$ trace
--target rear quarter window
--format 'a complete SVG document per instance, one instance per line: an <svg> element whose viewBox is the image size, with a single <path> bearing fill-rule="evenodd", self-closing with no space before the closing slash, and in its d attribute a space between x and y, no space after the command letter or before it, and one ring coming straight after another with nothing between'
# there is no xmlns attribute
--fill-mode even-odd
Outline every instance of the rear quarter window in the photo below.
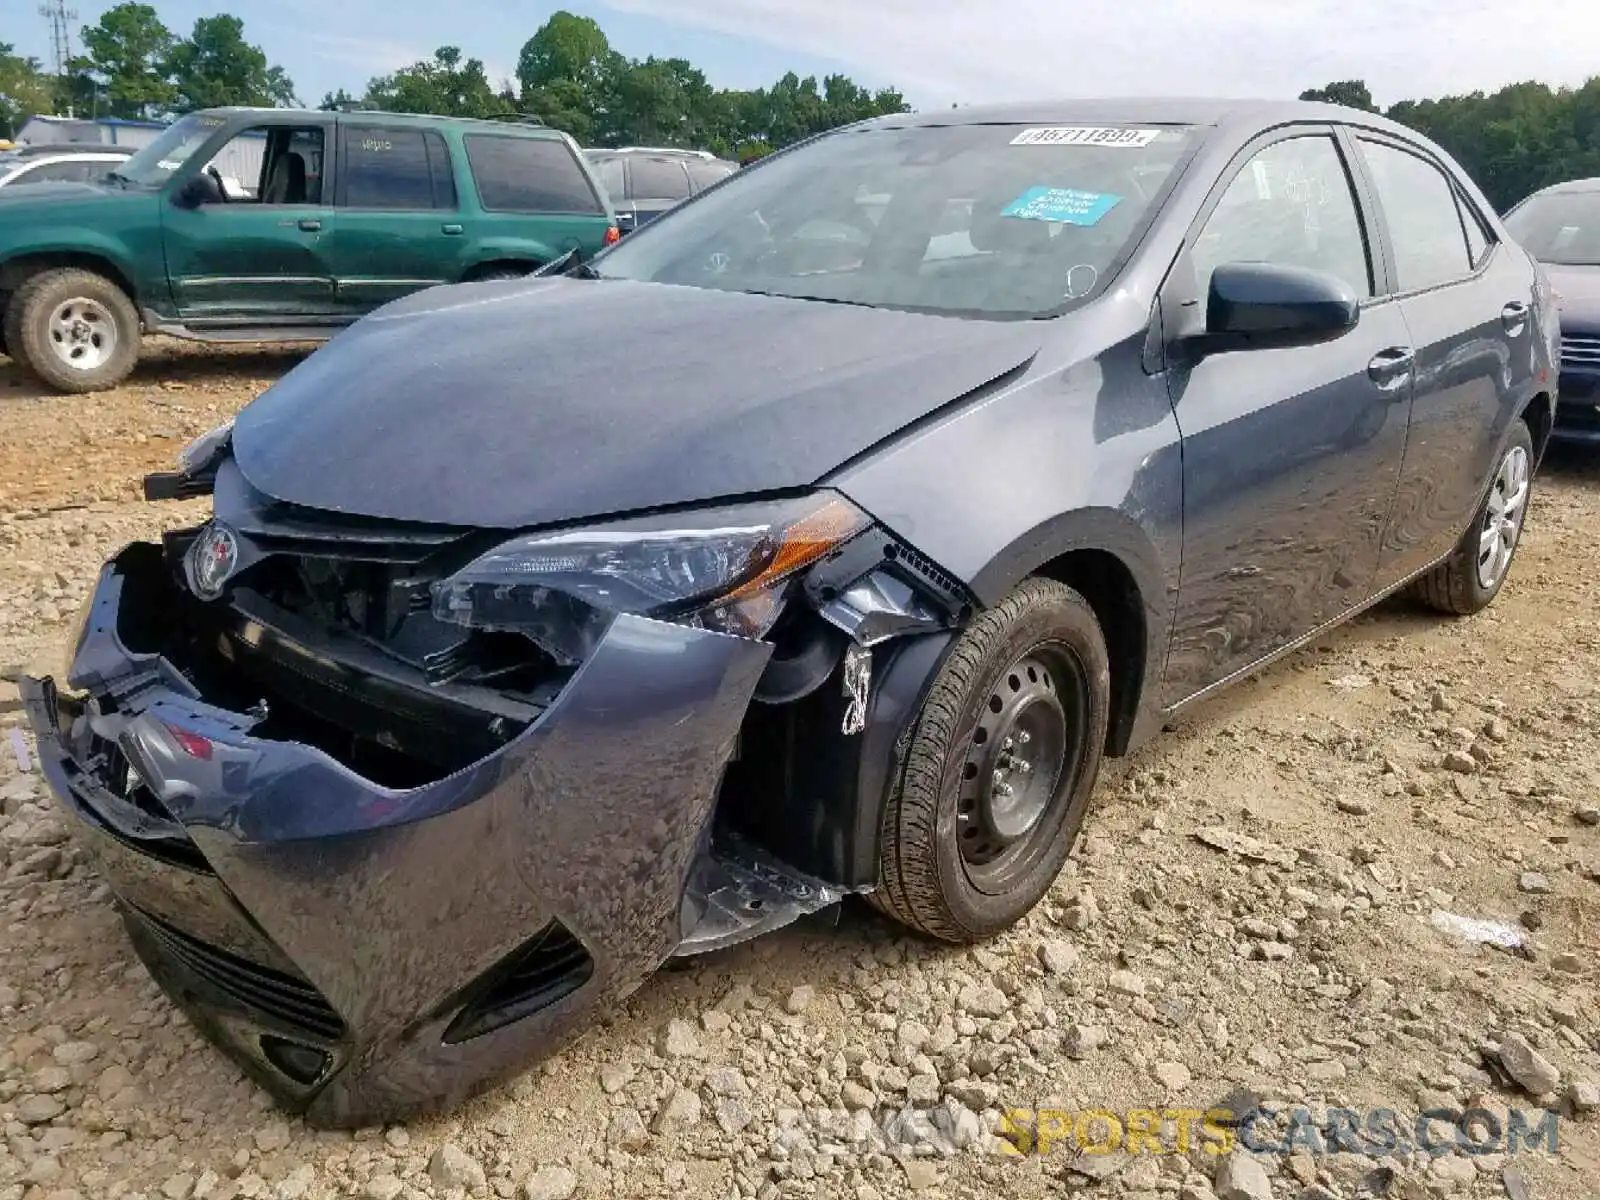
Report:
<svg viewBox="0 0 1600 1200"><path fill-rule="evenodd" d="M632 196L641 199L656 199L679 200L687 198L690 190L688 176L681 162L672 160L635 157L632 163Z"/></svg>
<svg viewBox="0 0 1600 1200"><path fill-rule="evenodd" d="M715 163L700 161L693 161L687 164L690 177L696 192L705 190L733 173L735 168L725 163Z"/></svg>
<svg viewBox="0 0 1600 1200"><path fill-rule="evenodd" d="M483 209L493 212L602 215L605 209L566 143L557 139L475 134L464 137L468 160Z"/></svg>

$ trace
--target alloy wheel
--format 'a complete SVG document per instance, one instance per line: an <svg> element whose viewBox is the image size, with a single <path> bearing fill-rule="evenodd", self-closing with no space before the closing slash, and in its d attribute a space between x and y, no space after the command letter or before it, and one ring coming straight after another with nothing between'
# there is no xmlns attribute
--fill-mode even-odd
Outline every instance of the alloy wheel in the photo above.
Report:
<svg viewBox="0 0 1600 1200"><path fill-rule="evenodd" d="M1498 587L1510 565L1523 524L1529 492L1530 460L1523 446L1513 446L1504 457L1489 494L1487 507L1480 533L1477 561L1478 582L1485 590Z"/></svg>

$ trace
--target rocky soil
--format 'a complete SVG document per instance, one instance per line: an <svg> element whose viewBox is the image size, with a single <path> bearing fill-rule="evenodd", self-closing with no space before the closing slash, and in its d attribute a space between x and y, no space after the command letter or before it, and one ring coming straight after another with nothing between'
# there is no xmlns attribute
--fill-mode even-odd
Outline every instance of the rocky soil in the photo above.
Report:
<svg viewBox="0 0 1600 1200"><path fill-rule="evenodd" d="M318 1133L282 1116L174 1011L134 959L95 875L54 816L37 772L19 765L13 741L28 751L11 683L0 691L0 1200L499 1197L889 1197L903 1194L1341 1200L1370 1195L1589 1198L1600 1194L1600 631L1600 458L1562 455L1541 475L1529 530L1506 592L1489 614L1447 622L1397 602L1218 700L1104 777L1080 849L1050 898L1023 926L985 948L957 952L908 938L855 902L770 938L664 973L568 1047L506 1088L435 1120L347 1134ZM204 512L139 503L136 480L286 371L296 356L164 347L118 392L74 399L46 395L0 359L0 672L9 674L58 640L104 557L122 543ZM1005 1155L1026 1122L1006 1109L1244 1109L1262 1102L1268 1138L1296 1128L1295 1154L1217 1155L1198 1137L1167 1154L1080 1154L1069 1136L1051 1154ZM1341 1110L1393 1109L1404 1134L1427 1109L1555 1112L1556 1154L1309 1153L1320 1142L1337 1151ZM1499 922L1520 948L1475 944L1452 917Z"/></svg>

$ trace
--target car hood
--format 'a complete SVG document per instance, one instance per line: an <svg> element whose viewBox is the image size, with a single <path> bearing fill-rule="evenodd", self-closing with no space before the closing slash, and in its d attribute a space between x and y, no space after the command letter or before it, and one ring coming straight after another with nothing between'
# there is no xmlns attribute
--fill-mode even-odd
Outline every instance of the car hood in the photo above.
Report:
<svg viewBox="0 0 1600 1200"><path fill-rule="evenodd" d="M1548 263L1543 265L1555 290L1561 297L1560 310L1563 326L1600 331L1600 266L1584 266Z"/></svg>
<svg viewBox="0 0 1600 1200"><path fill-rule="evenodd" d="M341 334L242 411L233 430L234 455L253 487L282 501L353 515L442 524L513 528L807 486L903 427L1028 363L1043 339L1040 323L968 320L666 285L561 278L436 288L380 310Z"/></svg>

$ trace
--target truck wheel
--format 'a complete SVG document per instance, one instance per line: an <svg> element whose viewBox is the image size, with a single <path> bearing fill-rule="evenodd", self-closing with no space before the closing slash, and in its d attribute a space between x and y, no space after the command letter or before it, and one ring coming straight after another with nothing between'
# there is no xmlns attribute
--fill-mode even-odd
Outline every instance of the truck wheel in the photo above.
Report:
<svg viewBox="0 0 1600 1200"><path fill-rule="evenodd" d="M880 824L879 885L868 897L882 911L919 932L958 944L994 936L1022 918L1051 887L1078 836L1100 766L1109 715L1109 660L1102 631L1090 605L1078 592L1055 581L1033 577L972 623L946 658L917 718L900 777L889 798Z"/></svg>
<svg viewBox="0 0 1600 1200"><path fill-rule="evenodd" d="M115 283L92 271L68 268L44 272L27 280L16 292L4 316L4 338L13 357L58 391L82 393L112 388L129 375L139 355L140 321L131 299Z"/></svg>

